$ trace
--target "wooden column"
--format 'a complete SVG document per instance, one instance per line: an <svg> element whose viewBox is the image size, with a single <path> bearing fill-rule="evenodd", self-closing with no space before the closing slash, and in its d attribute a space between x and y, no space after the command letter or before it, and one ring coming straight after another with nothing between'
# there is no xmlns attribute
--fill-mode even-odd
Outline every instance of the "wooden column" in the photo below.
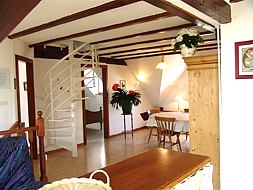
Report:
<svg viewBox="0 0 253 190"><path fill-rule="evenodd" d="M217 55L208 55L206 56L198 56L194 57L184 58L184 60L188 67L189 85L189 95L190 137L190 150L192 153L204 155L211 157L211 162L214 166L213 179L214 190L220 189L220 150L219 117L219 93L218 70L218 59Z"/></svg>

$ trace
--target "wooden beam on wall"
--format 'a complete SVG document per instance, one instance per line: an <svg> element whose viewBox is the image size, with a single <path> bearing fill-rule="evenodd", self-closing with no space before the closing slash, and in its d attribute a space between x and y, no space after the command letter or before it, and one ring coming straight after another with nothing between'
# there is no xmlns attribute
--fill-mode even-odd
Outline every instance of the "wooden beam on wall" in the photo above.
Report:
<svg viewBox="0 0 253 190"><path fill-rule="evenodd" d="M148 22L166 18L174 16L172 14L165 12L166 13L162 13L154 15L144 17L128 21L121 23L111 25L94 29L93 29L86 31L80 32L65 36L53 39L48 40L34 44L28 46L30 47L33 47L39 45L47 44L61 41L71 39L88 35L106 31L112 30L120 28L134 25Z"/></svg>
<svg viewBox="0 0 253 190"><path fill-rule="evenodd" d="M8 37L11 39L12 39L20 37L37 32L50 28L60 25L70 22L87 17L93 15L103 12L107 11L124 6L130 4L140 1L138 0L114 0L116 1L109 2L92 8L82 11L66 16L50 22L46 23L30 28L21 31L13 34ZM5 0L7 1L9 0Z"/></svg>
<svg viewBox="0 0 253 190"><path fill-rule="evenodd" d="M223 24L231 22L231 9L230 5L223 0L204 0L206 1L200 0L181 0L184 2L198 10L203 13L209 16L219 22Z"/></svg>
<svg viewBox="0 0 253 190"><path fill-rule="evenodd" d="M180 8L165 0L144 0L144 1L164 10L172 14L180 17L205 29L210 31L214 31L215 29L215 27L198 17Z"/></svg>
<svg viewBox="0 0 253 190"><path fill-rule="evenodd" d="M42 0L1 0L0 3L1 3L0 8L0 42L7 37L10 32L17 26L32 9Z"/></svg>

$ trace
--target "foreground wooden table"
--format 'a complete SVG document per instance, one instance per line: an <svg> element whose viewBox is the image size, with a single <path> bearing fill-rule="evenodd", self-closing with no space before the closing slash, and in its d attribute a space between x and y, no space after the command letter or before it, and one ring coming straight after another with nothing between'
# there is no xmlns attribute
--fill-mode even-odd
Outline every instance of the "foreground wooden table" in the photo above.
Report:
<svg viewBox="0 0 253 190"><path fill-rule="evenodd" d="M166 149L158 148L141 154L136 156L112 165L102 168L102 170L106 171L110 177L110 184L113 190L121 190L125 189L130 190L139 190L145 188L150 190L163 189L167 189L171 188L189 176L193 174L205 165L210 161L209 157L180 152L171 151ZM95 174L94 178L99 179L105 182L106 180L103 174L97 173L99 174ZM89 174L85 174L87 175L81 177L89 177Z"/></svg>

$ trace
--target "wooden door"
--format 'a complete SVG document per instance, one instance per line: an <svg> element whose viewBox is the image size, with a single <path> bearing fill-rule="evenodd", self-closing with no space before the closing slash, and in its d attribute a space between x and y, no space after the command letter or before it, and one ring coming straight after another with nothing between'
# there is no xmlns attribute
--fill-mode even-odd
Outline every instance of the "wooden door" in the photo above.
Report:
<svg viewBox="0 0 253 190"><path fill-rule="evenodd" d="M35 106L34 86L33 64L33 60L27 58L22 56L16 55L15 54L16 73L16 79L17 99L17 107L18 121L21 122L21 107L20 102L21 104L20 95L19 76L19 61L25 62L23 63L26 64L26 70L27 84L28 104L28 110L29 122L29 126L31 127L36 125ZM35 153L34 155L34 159L37 159L37 148L36 131L34 131L33 134L33 138L34 140L32 145Z"/></svg>

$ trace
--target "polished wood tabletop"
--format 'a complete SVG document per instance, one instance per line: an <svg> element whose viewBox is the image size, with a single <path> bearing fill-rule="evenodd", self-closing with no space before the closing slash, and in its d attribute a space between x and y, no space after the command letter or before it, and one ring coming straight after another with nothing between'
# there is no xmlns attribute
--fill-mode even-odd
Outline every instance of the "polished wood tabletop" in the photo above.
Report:
<svg viewBox="0 0 253 190"><path fill-rule="evenodd" d="M187 153L182 152L178 152L160 148L157 148L120 162L106 167L101 169L107 172L110 178L110 185L113 190L139 190L144 188L151 190L162 189L166 188L167 189L171 188L189 176L193 174L205 165L210 161L209 157ZM105 177L100 173L94 175L94 179L99 179L106 182ZM87 174L81 177L89 177L89 174Z"/></svg>

